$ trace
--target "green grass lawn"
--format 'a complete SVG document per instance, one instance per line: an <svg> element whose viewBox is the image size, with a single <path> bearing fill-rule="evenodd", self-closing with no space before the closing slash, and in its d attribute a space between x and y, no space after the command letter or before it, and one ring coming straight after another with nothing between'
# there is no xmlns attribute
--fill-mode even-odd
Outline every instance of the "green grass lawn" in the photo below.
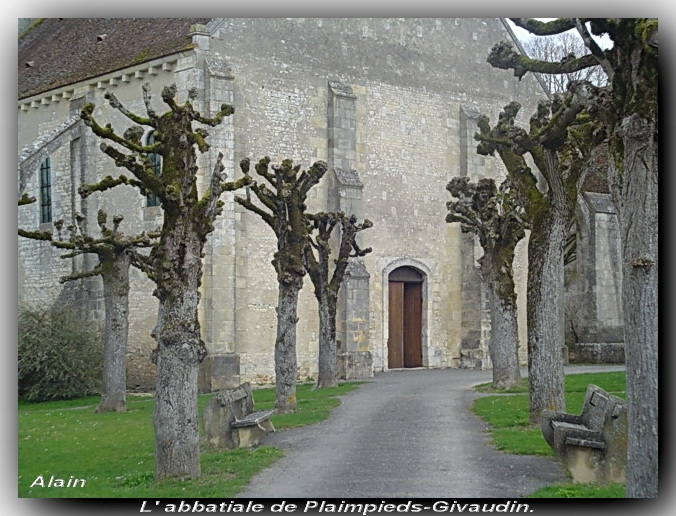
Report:
<svg viewBox="0 0 676 516"><path fill-rule="evenodd" d="M530 426L529 421L528 386L526 378L522 385L516 388L495 393L490 384L483 384L476 387L477 391L487 394L474 402L473 411L489 424L493 444L495 448L507 453L549 456L554 457L554 452L545 441L539 426ZM587 373L566 375L565 383L566 412L576 414L581 412L588 384L594 384L619 397L625 398L625 372L607 372L605 373ZM590 485L579 485L571 483L547 487L533 493L532 497L583 498L604 498L625 497L625 485L616 485L603 487Z"/></svg>
<svg viewBox="0 0 676 516"><path fill-rule="evenodd" d="M203 445L201 460L202 476L199 480L154 482L154 438L152 424L153 397L129 395L127 413L94 414L99 397L47 403L19 403L18 428L18 446L19 466L18 497L170 498L175 497L208 498L230 498L246 487L251 477L280 458L281 450L267 446L225 451L212 451ZM554 456L538 427L529 427L527 384L525 378L523 385L508 392L493 392L489 383L476 388L486 395L475 401L473 411L488 422L495 447L507 453ZM298 385L297 413L273 416L271 420L278 430L316 423L326 417L340 402L338 397L357 388L360 382L346 382L333 389L313 389L310 384ZM581 410L587 385L593 383L620 397L625 397L625 376L623 372L567 375L566 380L566 403L568 412L578 414ZM604 487L566 484L539 489L532 497L585 498L592 497L601 498L624 497L624 485ZM46 484L52 476L67 482L71 479L86 479L86 486L67 488L30 486L41 474ZM274 408L275 388L254 390L255 410ZM212 395L199 396L200 415Z"/></svg>
<svg viewBox="0 0 676 516"><path fill-rule="evenodd" d="M43 498L70 497L78 498L95 497L123 498L128 497L210 497L225 498L232 497L244 488L252 476L281 457L282 451L267 446L216 452L203 447L201 458L202 477L198 480L154 482L154 439L152 417L154 399L149 396L131 396L127 398L127 411L123 413L94 414L99 397L57 402L35 403L19 403L18 426L18 453L19 463L18 496ZM315 423L325 418L335 406L340 404L339 396L357 388L360 382L347 382L330 389L314 389L308 384L299 385L297 390L298 404L296 413L272 416L271 420L278 430ZM41 474L47 486L51 477L64 480L66 486L71 479L86 479L86 487L29 487ZM274 388L254 390L255 410L274 408ZM205 405L213 395L199 396L200 417Z"/></svg>

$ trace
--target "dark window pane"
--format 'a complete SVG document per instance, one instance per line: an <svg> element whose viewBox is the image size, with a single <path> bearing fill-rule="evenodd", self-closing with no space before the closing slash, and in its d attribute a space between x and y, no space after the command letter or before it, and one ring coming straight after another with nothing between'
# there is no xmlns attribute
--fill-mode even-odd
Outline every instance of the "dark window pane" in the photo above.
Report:
<svg viewBox="0 0 676 516"><path fill-rule="evenodd" d="M50 159L48 158L40 165L40 223L48 223L52 221L52 211L51 188L51 172Z"/></svg>

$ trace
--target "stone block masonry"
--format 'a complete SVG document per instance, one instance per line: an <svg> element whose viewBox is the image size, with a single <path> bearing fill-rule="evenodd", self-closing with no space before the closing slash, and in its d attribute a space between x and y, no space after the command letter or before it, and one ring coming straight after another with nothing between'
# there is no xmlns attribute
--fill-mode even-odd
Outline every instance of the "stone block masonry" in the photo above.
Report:
<svg viewBox="0 0 676 516"><path fill-rule="evenodd" d="M484 113L495 119L503 106L516 97L522 102L524 124L544 94L534 79L514 80L484 62L492 44L511 37L499 19L332 18L328 19L220 18L194 29L192 47L149 63L139 63L68 88L70 97L53 94L60 102L22 101L19 116L19 148L24 149L41 140L40 149L56 163L55 210L71 214L78 185L120 172L98 149L99 142L86 132L77 138L69 123L84 101L95 101L97 120L109 121L120 134L130 124L103 101L104 88L112 88L123 103L135 112L144 113L141 84L151 81L154 109L165 112L159 94L163 86L177 82L181 103L191 87L199 91L194 107L210 116L224 103L233 103L236 113L217 128L208 128L211 150L199 159L201 192L220 151L230 179L239 177L239 161L246 156L254 162L268 155L274 164L288 158L306 168L318 159L328 161L330 170L308 197L309 211L338 210L372 220L374 227L360 234L360 244L374 252L352 263L340 294L338 324L343 376L349 378L387 369L387 273L399 264L416 268L424 274L422 329L424 367L452 367L461 364L463 350L476 350L475 367L486 367L486 358L480 356L490 332L475 269L480 248L445 221L448 180L459 175L499 178L505 176L499 158L476 156L474 138L476 114ZM273 233L259 218L236 205L233 194L225 194L223 212L206 244L200 310L201 331L210 353L200 376L200 390L207 391L245 382L258 383L273 382L277 284L271 261L277 248ZM130 296L131 315L129 357L133 388L151 389L154 370L149 354L155 344L150 335L158 312L151 282L136 273ZM20 242L19 300L54 300L61 290L56 277L72 265L53 260L47 245ZM110 213L124 212L124 229L155 229L161 222L161 210L146 206L146 198L125 188L90 197L86 206L90 226L99 206ZM302 380L317 374L317 306L308 281L300 295L297 352ZM33 159L22 176L21 189L33 195L37 191ZM36 229L36 212L26 211L21 222L28 229ZM89 284L91 312L97 317L96 283Z"/></svg>

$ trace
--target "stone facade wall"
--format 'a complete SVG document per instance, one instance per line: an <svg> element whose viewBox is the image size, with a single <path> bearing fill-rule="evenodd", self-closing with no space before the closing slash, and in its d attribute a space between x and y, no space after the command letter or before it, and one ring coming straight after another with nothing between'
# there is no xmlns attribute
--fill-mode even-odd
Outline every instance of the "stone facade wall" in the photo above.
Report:
<svg viewBox="0 0 676 516"><path fill-rule="evenodd" d="M90 99L96 103L95 117L122 131L128 121L106 106L101 95L110 87L130 110L144 113L140 84L151 80L157 109L164 111L159 94L163 85L177 82L181 102L190 87L198 87L197 109L211 115L223 102L232 103L237 111L220 126L209 130L212 150L200 160L203 188L218 151L224 152L228 175L237 178L242 157L255 161L269 155L273 163L289 158L307 168L316 160L326 160L331 168L307 199L310 210L342 209L373 221L374 226L361 235L362 245L374 248L345 284L338 325L344 352L355 352L344 360L363 371L367 361L374 371L387 369L388 309L387 275L398 266L411 265L423 273L423 360L426 367L454 367L461 364L463 349L486 350L490 330L475 269L482 250L474 239L461 235L458 225L445 223L448 180L459 175L500 178L505 175L499 158L477 156L474 136L477 112L486 113L494 120L503 106L516 97L523 103L522 122L526 122L543 91L530 76L519 81L485 63L492 44L509 37L500 19L259 19L219 19L195 32L196 49L166 60L101 78L90 84L76 85L61 102L22 109L19 113L19 150L59 128L76 104ZM227 194L223 213L207 244L200 319L212 360L208 370L228 371L232 378L201 378L202 390L245 381L262 383L274 380L273 351L276 327L277 281L271 261L277 245L273 232L258 216L243 209ZM130 298L130 387L151 389L154 372L148 356L155 343L150 336L158 310L151 283L135 270ZM46 292L59 290L56 278L68 264L52 260L44 243L20 242L19 299L47 299ZM161 211L128 187L88 199L89 220L98 209L125 214L123 229L154 229L161 221ZM308 277L299 302L297 353L301 380L316 376L318 319L316 303ZM98 148L96 138L84 130L78 157L86 178L118 173ZM69 165L76 162L70 143L51 153L59 168L65 198L74 198ZM19 218L23 228L36 229L29 210ZM525 274L516 274L520 292L525 288ZM24 191L33 192L36 184L27 182ZM523 252L516 270L525 270ZM521 329L525 350L525 324Z"/></svg>
<svg viewBox="0 0 676 516"><path fill-rule="evenodd" d="M620 251L617 219L615 213L596 213L596 232L597 236L596 249L596 262L597 276L596 280L597 292L598 312L601 316L599 321L598 338L599 342L623 342L623 314L621 302L621 287L622 283L619 250Z"/></svg>

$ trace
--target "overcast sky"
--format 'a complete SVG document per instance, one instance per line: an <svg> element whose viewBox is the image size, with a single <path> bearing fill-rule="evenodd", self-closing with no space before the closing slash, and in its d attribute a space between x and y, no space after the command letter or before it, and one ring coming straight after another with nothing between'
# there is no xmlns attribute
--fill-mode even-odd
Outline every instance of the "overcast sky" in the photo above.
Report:
<svg viewBox="0 0 676 516"><path fill-rule="evenodd" d="M508 19L507 20L511 27L514 31L517 37L520 41L524 41L531 38L539 36L534 36L527 31L516 26ZM608 48L610 45L610 40L606 35L601 38L594 36L594 37L602 48ZM536 18L542 21L552 20L555 18ZM576 30L569 31L577 34Z"/></svg>
<svg viewBox="0 0 676 516"><path fill-rule="evenodd" d="M507 18L507 20L510 26L520 41L523 41L531 37L533 37L529 32L513 24L509 18Z"/></svg>

